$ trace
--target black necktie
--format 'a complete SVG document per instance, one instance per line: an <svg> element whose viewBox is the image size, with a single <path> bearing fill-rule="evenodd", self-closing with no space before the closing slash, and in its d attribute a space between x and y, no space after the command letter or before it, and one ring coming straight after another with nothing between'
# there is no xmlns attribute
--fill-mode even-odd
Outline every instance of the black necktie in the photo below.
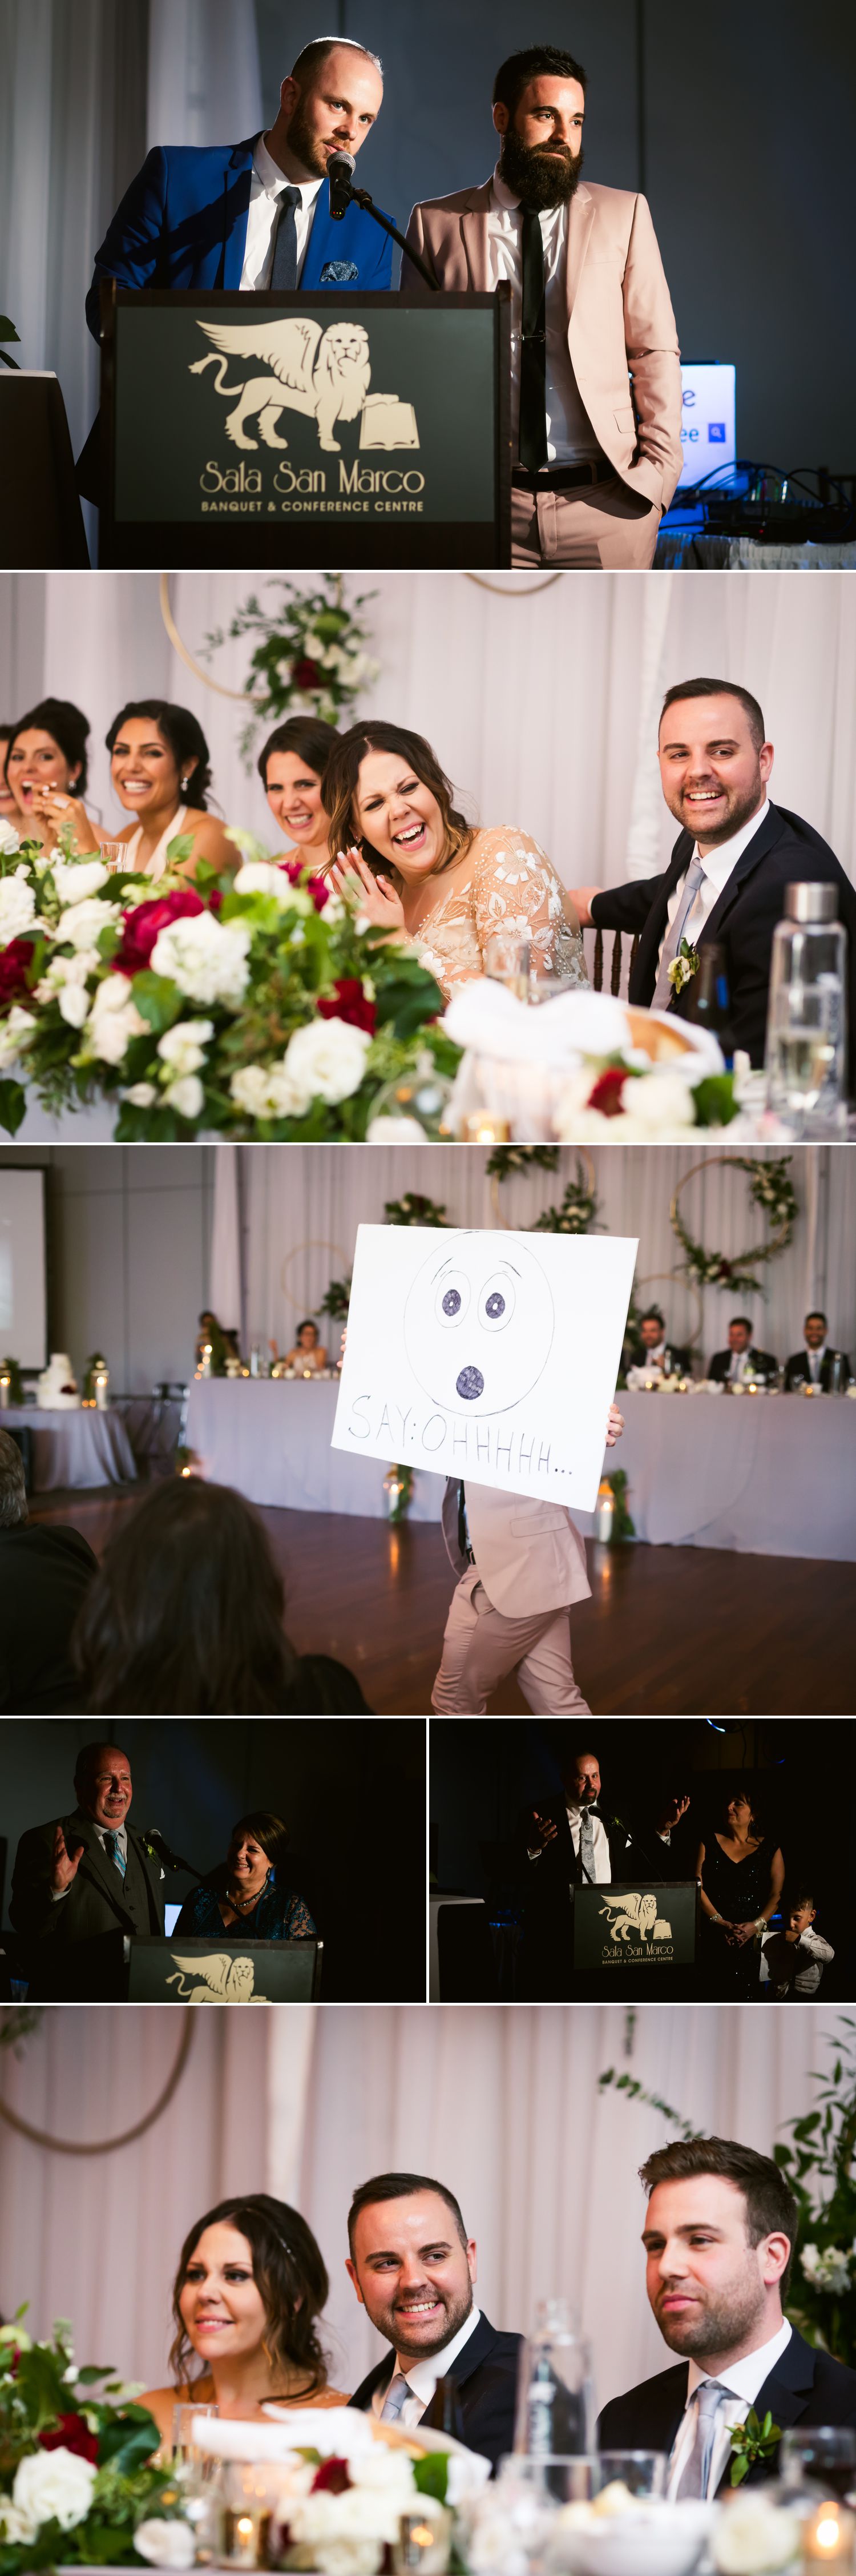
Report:
<svg viewBox="0 0 856 2576"><path fill-rule="evenodd" d="M545 280L542 234L538 212L522 208L522 289L519 442L520 464L530 471L536 472L547 464L545 388L546 369Z"/></svg>
<svg viewBox="0 0 856 2576"><path fill-rule="evenodd" d="M297 290L297 251L296 208L300 201L300 189L290 186L283 191L275 236L270 284L272 288L286 292Z"/></svg>

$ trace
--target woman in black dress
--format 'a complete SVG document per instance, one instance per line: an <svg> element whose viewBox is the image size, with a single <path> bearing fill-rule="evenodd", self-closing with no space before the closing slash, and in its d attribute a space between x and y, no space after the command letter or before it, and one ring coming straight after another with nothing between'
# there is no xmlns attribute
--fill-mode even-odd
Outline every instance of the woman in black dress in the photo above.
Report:
<svg viewBox="0 0 856 2576"><path fill-rule="evenodd" d="M210 1937L230 1941L315 1939L317 1930L303 1898L288 1889L283 1870L289 1831L280 1818L262 1811L252 1811L233 1827L226 1860L192 1891L182 1907L172 1936Z"/></svg>
<svg viewBox="0 0 856 2576"><path fill-rule="evenodd" d="M784 1881L783 1853L760 1829L749 1798L739 1790L725 1804L719 1829L699 1847L695 1873L701 1884L701 1906L709 1927L705 1940L709 1980L717 1999L749 2000L759 1988L760 1941L777 1906Z"/></svg>

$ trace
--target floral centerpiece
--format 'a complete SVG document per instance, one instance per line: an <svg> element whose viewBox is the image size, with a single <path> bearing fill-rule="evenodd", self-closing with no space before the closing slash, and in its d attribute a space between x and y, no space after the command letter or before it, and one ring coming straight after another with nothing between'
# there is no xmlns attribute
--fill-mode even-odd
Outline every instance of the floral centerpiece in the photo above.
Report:
<svg viewBox="0 0 856 2576"><path fill-rule="evenodd" d="M379 2576L401 2544L408 2520L417 2527L419 2564L426 2576L442 2576L448 2562L455 2513L490 2479L490 2461L433 2432L410 2435L351 2408L281 2408L273 2400L264 2405L265 2424L202 2418L193 2428L199 2450L221 2464L219 2491L226 2553L236 2521L250 2547L255 2535L257 2562L285 2569L320 2571L320 2576Z"/></svg>
<svg viewBox="0 0 856 2576"><path fill-rule="evenodd" d="M254 713L242 737L241 750L247 761L260 723L276 724L296 712L310 712L334 726L351 715L359 692L378 677L381 665L367 653L368 630L360 613L373 593L357 595L351 608L346 603L342 573L323 573L320 588L308 591L285 579L266 585L282 594L282 605L269 613L254 594L239 608L227 631L232 640L248 634L256 638L243 691ZM207 638L208 653L220 648L226 638L221 630Z"/></svg>
<svg viewBox="0 0 856 2576"><path fill-rule="evenodd" d="M111 875L99 860L49 855L33 841L0 858L0 1125L14 1135L26 1111L24 1079L53 1114L105 1097L117 1105L117 1142L186 1140L208 1130L251 1139L364 1139L379 1095L393 1078L425 1061L446 1076L455 1072L459 1053L436 1024L443 996L414 953L361 921L300 859L273 861L250 836L233 832L241 863L234 874L201 864L192 884L178 872L192 845L180 836L168 846L169 872L153 897L150 879L131 872Z"/></svg>
<svg viewBox="0 0 856 2576"><path fill-rule="evenodd" d="M151 2552L151 2527L173 2523L172 2547L184 2537L180 2494L168 2470L153 2463L160 2436L152 2416L136 2402L140 2389L120 2382L108 2367L76 2367L68 2323L57 2321L49 2341L33 2342L22 2326L23 2307L10 2325L0 2328L0 2576L19 2576L19 2571L54 2567L59 2563L140 2565ZM154 2544L160 2555L160 2531L155 2530Z"/></svg>

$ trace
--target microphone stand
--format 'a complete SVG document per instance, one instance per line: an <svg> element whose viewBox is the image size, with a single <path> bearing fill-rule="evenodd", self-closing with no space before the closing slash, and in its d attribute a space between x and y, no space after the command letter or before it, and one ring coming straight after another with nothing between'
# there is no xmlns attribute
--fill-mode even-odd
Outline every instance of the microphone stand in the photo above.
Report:
<svg viewBox="0 0 856 2576"><path fill-rule="evenodd" d="M346 197L346 202L355 202L374 219L404 253L416 268L431 291L440 292L438 282L422 258L412 247L390 219L375 206L369 193L362 189L356 190L347 179L337 179L337 186Z"/></svg>

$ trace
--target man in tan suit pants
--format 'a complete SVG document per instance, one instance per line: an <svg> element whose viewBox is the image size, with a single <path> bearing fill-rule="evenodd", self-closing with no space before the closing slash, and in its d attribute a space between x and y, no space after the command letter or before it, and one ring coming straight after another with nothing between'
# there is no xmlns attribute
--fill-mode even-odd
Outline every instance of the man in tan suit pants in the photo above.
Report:
<svg viewBox="0 0 856 2576"><path fill-rule="evenodd" d="M512 563L647 569L653 561L661 513L668 507L681 471L682 386L675 320L649 209L642 195L583 182L581 175L586 76L573 57L553 46L532 46L503 63L494 86L493 122L501 140L500 160L488 183L413 207L407 236L445 291L492 291L504 279L512 288ZM431 292L406 261L401 286L408 297Z"/></svg>
<svg viewBox="0 0 856 2576"><path fill-rule="evenodd" d="M453 1478L446 1488L441 1522L448 1555L459 1578L447 1618L442 1659L432 1693L432 1706L437 1714L485 1714L488 1695L513 1670L527 1704L537 1714L586 1716L591 1713L572 1672L570 1606L590 1596L584 1543L566 1508L470 1483L464 1491ZM620 1410L611 1406L606 1445L612 1447L624 1428Z"/></svg>

